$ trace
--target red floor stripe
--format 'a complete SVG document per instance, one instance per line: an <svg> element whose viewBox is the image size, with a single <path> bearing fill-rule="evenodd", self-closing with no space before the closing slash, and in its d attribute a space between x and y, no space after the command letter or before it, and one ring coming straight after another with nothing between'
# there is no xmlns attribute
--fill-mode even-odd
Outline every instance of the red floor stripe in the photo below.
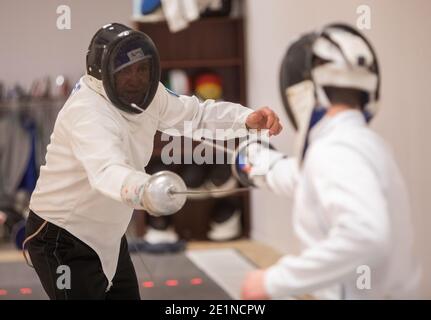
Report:
<svg viewBox="0 0 431 320"><path fill-rule="evenodd" d="M194 279L190 279L192 280L190 281L192 285L198 285L202 284L203 280L200 278L192 278Z"/></svg>
<svg viewBox="0 0 431 320"><path fill-rule="evenodd" d="M154 287L154 282L150 281L146 281L142 283L142 286L146 288L150 288Z"/></svg>
<svg viewBox="0 0 431 320"><path fill-rule="evenodd" d="M178 286L178 281L176 280L168 280L164 283L168 286L172 286L170 287L174 286Z"/></svg>
<svg viewBox="0 0 431 320"><path fill-rule="evenodd" d="M0 289L0 296L6 296L8 293L8 291L3 289Z"/></svg>
<svg viewBox="0 0 431 320"><path fill-rule="evenodd" d="M32 294L32 289L30 288L21 288L20 291L20 293L24 295L28 295Z"/></svg>

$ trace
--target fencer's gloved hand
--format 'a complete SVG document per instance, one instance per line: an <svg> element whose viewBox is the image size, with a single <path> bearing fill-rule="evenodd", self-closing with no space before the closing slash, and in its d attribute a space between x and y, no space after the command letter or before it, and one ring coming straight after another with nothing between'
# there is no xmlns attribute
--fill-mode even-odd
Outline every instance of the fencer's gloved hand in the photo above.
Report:
<svg viewBox="0 0 431 320"><path fill-rule="evenodd" d="M169 171L161 171L151 175L140 172L134 172L127 177L124 182L121 191L121 197L124 202L135 209L143 209L154 216L158 216L169 215L178 212L184 205L187 198L185 194L178 194L175 192L185 192L187 188L182 178L173 172Z"/></svg>
<svg viewBox="0 0 431 320"><path fill-rule="evenodd" d="M242 185L246 186L261 187L267 187L266 176L276 162L286 157L286 156L276 150L268 143L255 140L253 141L246 141L238 146L234 154L234 161L232 161L232 172Z"/></svg>

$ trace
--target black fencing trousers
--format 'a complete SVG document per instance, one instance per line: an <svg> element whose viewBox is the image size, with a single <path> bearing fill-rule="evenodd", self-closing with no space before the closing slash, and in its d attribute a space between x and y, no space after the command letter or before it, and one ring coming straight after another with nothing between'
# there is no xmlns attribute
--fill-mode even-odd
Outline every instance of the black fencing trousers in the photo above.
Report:
<svg viewBox="0 0 431 320"><path fill-rule="evenodd" d="M107 300L120 299L135 300L140 299L139 286L134 267L129 254L127 241L125 236L122 238L117 269L111 286L107 292L108 281L103 271L100 260L95 251L79 239L60 227L48 222L35 237L31 238L26 245L31 261L44 288L50 299L96 299ZM45 221L32 211L28 218L26 226L26 237L34 234Z"/></svg>

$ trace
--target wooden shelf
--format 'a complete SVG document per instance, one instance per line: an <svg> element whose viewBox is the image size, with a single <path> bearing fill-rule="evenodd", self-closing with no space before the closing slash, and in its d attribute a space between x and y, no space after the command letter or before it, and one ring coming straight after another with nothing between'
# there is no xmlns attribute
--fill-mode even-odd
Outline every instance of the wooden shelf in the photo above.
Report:
<svg viewBox="0 0 431 320"><path fill-rule="evenodd" d="M190 24L188 28L176 33L170 33L166 21L152 22L135 22L135 27L139 30L144 32L151 37L158 49L160 56L162 71L166 73L170 69L184 69L191 79L203 69L209 69L221 77L223 86L223 99L246 105L245 78L245 53L243 22L243 18L219 17L200 19ZM187 201L183 209L173 216L175 227L179 234L186 239L204 240L210 224L210 213L214 208L215 204L223 198L210 198L206 199L195 199ZM250 229L250 194L247 192L228 196L227 198L237 198L241 206L242 214L242 237L248 237ZM181 171L182 165L164 165L161 160L161 151L166 142L162 142L159 133L155 136L153 155L149 164L165 170Z"/></svg>
<svg viewBox="0 0 431 320"><path fill-rule="evenodd" d="M137 23L137 28L145 33L152 38L158 49L161 61L205 61L210 62L214 60L218 61L222 60L233 61L244 61L243 19L239 18L208 18L201 19L190 24L189 27L179 32L171 33L166 22L149 23Z"/></svg>

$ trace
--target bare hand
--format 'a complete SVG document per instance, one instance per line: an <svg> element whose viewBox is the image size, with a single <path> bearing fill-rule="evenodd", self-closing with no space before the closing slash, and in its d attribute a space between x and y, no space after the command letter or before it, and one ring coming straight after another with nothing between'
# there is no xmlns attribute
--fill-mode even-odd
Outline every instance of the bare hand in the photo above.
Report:
<svg viewBox="0 0 431 320"><path fill-rule="evenodd" d="M268 107L264 107L257 110L249 115L246 120L246 125L248 129L268 129L270 136L279 134L283 128L277 115L273 110Z"/></svg>
<svg viewBox="0 0 431 320"><path fill-rule="evenodd" d="M242 286L241 298L245 300L259 300L270 299L269 295L266 292L264 284L264 280L265 270L257 270L255 271L249 272L246 276Z"/></svg>

